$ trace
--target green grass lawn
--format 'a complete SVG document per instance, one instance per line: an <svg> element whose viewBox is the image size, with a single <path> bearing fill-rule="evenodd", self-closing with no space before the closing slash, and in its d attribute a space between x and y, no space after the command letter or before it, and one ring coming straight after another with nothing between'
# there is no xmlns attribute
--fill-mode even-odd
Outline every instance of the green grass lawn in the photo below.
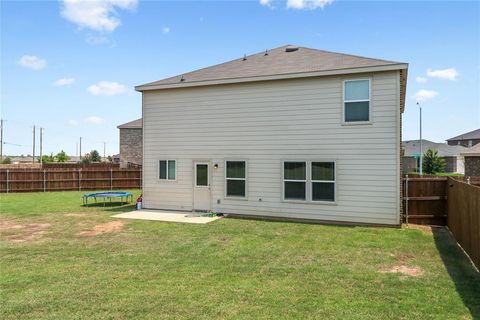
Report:
<svg viewBox="0 0 480 320"><path fill-rule="evenodd" d="M222 219L206 225L183 224L113 219L111 215L124 211L133 210L133 206L82 207L81 192L50 192L52 193L1 194L1 248L0 271L1 298L0 319L295 319L471 319L480 317L480 277L444 229L436 229L433 233L414 229L335 226L233 219ZM95 226L118 221L125 223L113 232L94 235ZM413 275L391 272L396 269L411 271Z"/></svg>

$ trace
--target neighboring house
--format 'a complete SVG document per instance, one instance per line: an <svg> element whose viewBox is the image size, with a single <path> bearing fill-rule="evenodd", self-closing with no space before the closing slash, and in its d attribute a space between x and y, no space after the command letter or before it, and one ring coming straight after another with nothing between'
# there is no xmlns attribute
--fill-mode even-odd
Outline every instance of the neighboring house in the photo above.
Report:
<svg viewBox="0 0 480 320"><path fill-rule="evenodd" d="M144 147L143 168L143 207L151 209L213 211L236 215L319 221L396 225L400 224L400 184L401 116L404 106L408 64L299 47L284 46L278 48L136 87L142 94Z"/></svg>
<svg viewBox="0 0 480 320"><path fill-rule="evenodd" d="M464 173L464 165L461 153L469 149L459 145L451 146L444 143L438 143L423 139L422 142L423 155L428 149L432 149L438 151L438 156L444 158L446 162L445 172L452 173ZM407 141L403 141L402 144L404 148L404 155L402 161L403 173L415 172L419 171L420 140L411 140Z"/></svg>
<svg viewBox="0 0 480 320"><path fill-rule="evenodd" d="M139 119L120 125L117 127L120 131L120 167L127 167L129 164L138 166L142 164L142 119Z"/></svg>
<svg viewBox="0 0 480 320"><path fill-rule="evenodd" d="M480 143L480 129L478 129L460 135L446 140L449 146L450 145L459 145L470 148Z"/></svg>
<svg viewBox="0 0 480 320"><path fill-rule="evenodd" d="M478 144L464 152L462 152L462 156L464 157L465 167L465 176L480 176L480 144Z"/></svg>

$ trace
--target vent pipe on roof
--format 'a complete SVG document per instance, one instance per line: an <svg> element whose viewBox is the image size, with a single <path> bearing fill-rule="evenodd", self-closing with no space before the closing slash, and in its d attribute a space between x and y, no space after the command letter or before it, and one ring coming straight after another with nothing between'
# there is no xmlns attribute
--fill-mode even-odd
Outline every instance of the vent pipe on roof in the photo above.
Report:
<svg viewBox="0 0 480 320"><path fill-rule="evenodd" d="M244 54L243 61L246 61L247 60L246 55L247 54Z"/></svg>
<svg viewBox="0 0 480 320"><path fill-rule="evenodd" d="M181 82L185 81L185 79L183 75L182 75L180 80Z"/></svg>
<svg viewBox="0 0 480 320"><path fill-rule="evenodd" d="M264 56L268 56L268 49L266 49L264 55Z"/></svg>
<svg viewBox="0 0 480 320"><path fill-rule="evenodd" d="M298 47L288 46L290 47L286 47L285 52L293 52L299 50L299 49Z"/></svg>

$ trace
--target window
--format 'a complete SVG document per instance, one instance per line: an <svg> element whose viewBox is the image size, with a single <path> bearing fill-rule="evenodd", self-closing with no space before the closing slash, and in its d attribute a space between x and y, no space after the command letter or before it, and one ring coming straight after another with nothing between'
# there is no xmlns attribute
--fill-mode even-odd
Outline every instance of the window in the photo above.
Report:
<svg viewBox="0 0 480 320"><path fill-rule="evenodd" d="M306 200L306 162L285 161L283 171L284 169L283 179L284 177L284 200Z"/></svg>
<svg viewBox="0 0 480 320"><path fill-rule="evenodd" d="M208 186L208 164L196 164L196 186Z"/></svg>
<svg viewBox="0 0 480 320"><path fill-rule="evenodd" d="M311 162L311 175L312 197L312 201L326 201L335 202L335 162Z"/></svg>
<svg viewBox="0 0 480 320"><path fill-rule="evenodd" d="M159 179L162 180L176 180L176 161L174 160L159 160Z"/></svg>
<svg viewBox="0 0 480 320"><path fill-rule="evenodd" d="M246 195L246 161L226 161L226 197L240 197L244 198Z"/></svg>
<svg viewBox="0 0 480 320"><path fill-rule="evenodd" d="M366 79L367 80L352 80L344 81L344 122L366 122L370 121L370 80Z"/></svg>

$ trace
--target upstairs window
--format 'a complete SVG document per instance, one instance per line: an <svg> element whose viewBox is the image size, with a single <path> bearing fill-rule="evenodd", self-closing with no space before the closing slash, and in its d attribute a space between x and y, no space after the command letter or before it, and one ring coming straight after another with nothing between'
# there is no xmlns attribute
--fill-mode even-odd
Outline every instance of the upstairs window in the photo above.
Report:
<svg viewBox="0 0 480 320"><path fill-rule="evenodd" d="M159 179L162 180L176 180L176 161L174 160L159 160Z"/></svg>
<svg viewBox="0 0 480 320"><path fill-rule="evenodd" d="M344 81L344 123L366 122L370 121L370 80L367 79L363 80L348 80Z"/></svg>
<svg viewBox="0 0 480 320"><path fill-rule="evenodd" d="M226 161L226 197L235 197L246 198L246 161Z"/></svg>

